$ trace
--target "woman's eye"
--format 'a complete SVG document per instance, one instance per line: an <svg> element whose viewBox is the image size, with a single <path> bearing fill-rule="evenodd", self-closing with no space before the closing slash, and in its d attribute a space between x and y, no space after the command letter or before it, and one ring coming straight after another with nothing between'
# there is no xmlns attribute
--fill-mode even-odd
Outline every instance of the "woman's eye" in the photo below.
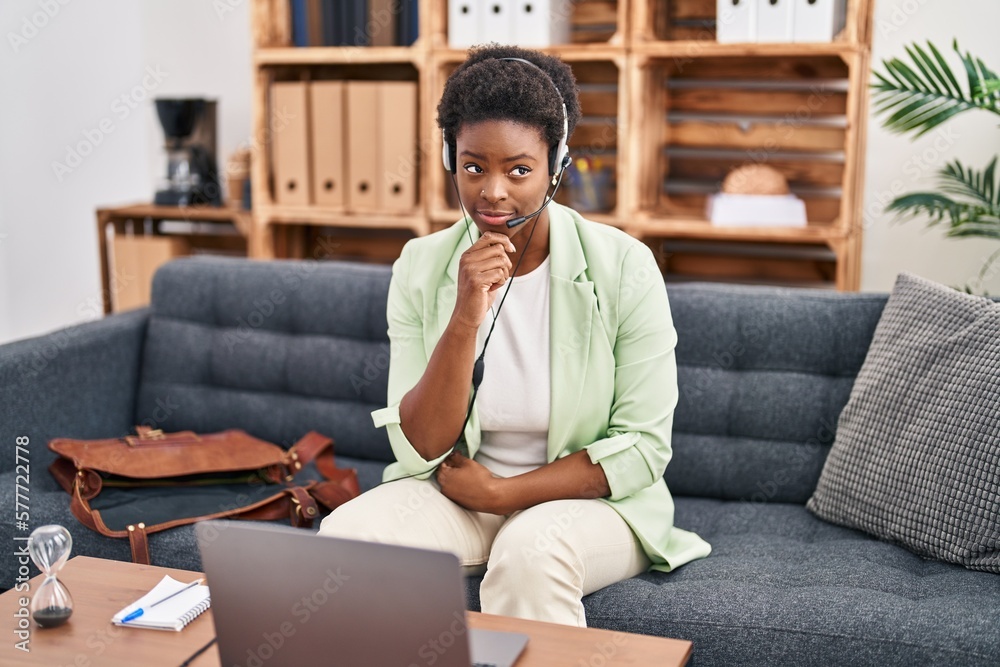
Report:
<svg viewBox="0 0 1000 667"><path fill-rule="evenodd" d="M525 176L531 173L531 169L525 166L518 166L514 168L514 172L519 176Z"/></svg>
<svg viewBox="0 0 1000 667"><path fill-rule="evenodd" d="M473 164L469 164L464 167L467 172L477 174L482 172L481 168L477 165Z"/></svg>

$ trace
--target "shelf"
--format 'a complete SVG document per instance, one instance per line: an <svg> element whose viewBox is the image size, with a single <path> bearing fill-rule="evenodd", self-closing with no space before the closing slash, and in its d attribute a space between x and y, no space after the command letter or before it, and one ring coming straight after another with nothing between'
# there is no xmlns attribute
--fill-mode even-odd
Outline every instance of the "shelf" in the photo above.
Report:
<svg viewBox="0 0 1000 667"><path fill-rule="evenodd" d="M342 64L347 65L400 63L420 65L424 60L423 53L412 47L270 47L254 51L254 64L260 66L291 65L307 66L312 65Z"/></svg>
<svg viewBox="0 0 1000 667"><path fill-rule="evenodd" d="M444 224L449 225L454 223L463 217L460 211L456 210L446 210L440 210L432 211L431 216L431 221L436 224ZM589 220L612 226L621 227L621 222L619 218L611 213L584 212L580 212L581 216Z"/></svg>
<svg viewBox="0 0 1000 667"><path fill-rule="evenodd" d="M784 280L786 284L807 284L814 279L839 289L857 289L859 283L864 155L873 0L847 0L846 28L829 43L717 43L717 0L573 0L571 43L535 49L570 63L578 84L583 115L570 140L571 155L600 158L614 173L604 213L581 213L585 218L620 228L636 237L690 245L740 246L752 256L725 255L719 247L682 253L673 259L673 273L737 280ZM447 0L427 0L420 3L420 35L410 47L290 47L289 0L254 0L255 137L262 147L253 158L254 232L259 236L288 237L287 250L302 253L308 249L307 228L330 227L329 233L357 237L343 254L367 258L364 244L373 244L380 259L389 259L395 243L407 233L422 235L448 227L463 217L439 158L441 135L435 121L437 105L448 76L468 58L468 48L449 48ZM418 194L415 208L404 213L349 213L342 208L290 206L274 203L269 162L268 92L275 81L404 80L418 83ZM804 200L808 227L715 227L704 219L706 199L734 169L750 164L765 164L783 175L792 191ZM562 185L560 203L576 201L568 180ZM813 256L795 258L796 245L808 247ZM376 243L379 232L392 242Z"/></svg>
<svg viewBox="0 0 1000 667"><path fill-rule="evenodd" d="M323 226L371 229L392 229L409 230L419 235L428 233L428 223L420 211L414 211L406 213L348 213L342 210L310 206L308 207L260 207L255 210L255 215L262 224L311 224Z"/></svg>
<svg viewBox="0 0 1000 667"><path fill-rule="evenodd" d="M632 50L634 54L650 57L677 58L728 57L754 57L759 56L782 57L843 56L855 53L868 48L845 42L815 43L720 43L707 40L680 40L678 41L660 41L634 44Z"/></svg>
<svg viewBox="0 0 1000 667"><path fill-rule="evenodd" d="M568 62L584 60L612 60L617 61L625 59L627 50L624 46L601 43L597 43L585 44L564 44L545 47L533 47L533 49L548 54L557 56L561 59ZM468 57L467 49L447 48L433 50L433 58L440 63L461 63Z"/></svg>
<svg viewBox="0 0 1000 667"><path fill-rule="evenodd" d="M236 217L252 215L250 211L228 207L200 206L181 207L167 206L160 206L153 204L134 204L117 207L98 208L98 213L107 213L119 218L131 217L164 220L206 221L211 222L233 222Z"/></svg>
<svg viewBox="0 0 1000 667"><path fill-rule="evenodd" d="M640 219L628 225L627 231L635 236L658 238L677 238L788 243L826 242L845 238L845 233L836 225L811 225L804 228L776 227L733 227L715 226L706 220L691 217L653 216L641 216Z"/></svg>

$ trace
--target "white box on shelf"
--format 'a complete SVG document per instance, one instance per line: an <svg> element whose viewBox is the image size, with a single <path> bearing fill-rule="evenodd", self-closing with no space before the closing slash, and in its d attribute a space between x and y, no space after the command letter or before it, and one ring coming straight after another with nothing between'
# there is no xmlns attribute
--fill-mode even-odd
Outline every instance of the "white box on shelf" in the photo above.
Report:
<svg viewBox="0 0 1000 667"><path fill-rule="evenodd" d="M806 211L804 202L794 195L755 195L718 193L707 197L706 214L712 224L718 226L747 227L761 226L772 227L805 227L807 223Z"/></svg>
<svg viewBox="0 0 1000 667"><path fill-rule="evenodd" d="M793 41L798 42L831 42L836 35L844 28L846 21L846 0L794 0L795 4L793 11Z"/></svg>
<svg viewBox="0 0 1000 667"><path fill-rule="evenodd" d="M752 42L756 41L757 29L757 3L761 0L716 0L717 7L716 24L717 43L733 43Z"/></svg>
<svg viewBox="0 0 1000 667"><path fill-rule="evenodd" d="M479 26L477 43L495 42L501 44L514 44L516 39L515 32L515 17L517 0L479 0L481 4L479 11Z"/></svg>
<svg viewBox="0 0 1000 667"><path fill-rule="evenodd" d="M572 0L513 0L513 40L517 45L527 47L543 47L571 43L571 22L573 10Z"/></svg>
<svg viewBox="0 0 1000 667"><path fill-rule="evenodd" d="M481 15L485 9L485 0L448 0L448 43L450 47L460 48L472 46L482 41L480 33Z"/></svg>
<svg viewBox="0 0 1000 667"><path fill-rule="evenodd" d="M794 5L792 0L758 0L757 9L757 42L791 42L793 37L793 17Z"/></svg>

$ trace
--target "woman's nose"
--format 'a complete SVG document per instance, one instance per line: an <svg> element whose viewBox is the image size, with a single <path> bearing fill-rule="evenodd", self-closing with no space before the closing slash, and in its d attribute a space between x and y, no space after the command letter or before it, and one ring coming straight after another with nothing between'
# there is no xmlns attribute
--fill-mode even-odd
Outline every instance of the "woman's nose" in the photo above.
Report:
<svg viewBox="0 0 1000 667"><path fill-rule="evenodd" d="M506 188L502 178L491 178L486 181L485 186L480 194L485 199L490 202L495 202L503 200L507 198Z"/></svg>

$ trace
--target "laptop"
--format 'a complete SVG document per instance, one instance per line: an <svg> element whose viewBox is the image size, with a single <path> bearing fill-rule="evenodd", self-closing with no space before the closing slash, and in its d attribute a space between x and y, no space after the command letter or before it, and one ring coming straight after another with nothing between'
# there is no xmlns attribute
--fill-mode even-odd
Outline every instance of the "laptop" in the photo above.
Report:
<svg viewBox="0 0 1000 667"><path fill-rule="evenodd" d="M331 665L347 667L478 667L483 666L512 667L528 641L527 635L468 628L466 621L464 581L457 557L450 553L326 537L284 526L230 521L204 521L194 526L208 583L222 666L256 667Z"/></svg>

